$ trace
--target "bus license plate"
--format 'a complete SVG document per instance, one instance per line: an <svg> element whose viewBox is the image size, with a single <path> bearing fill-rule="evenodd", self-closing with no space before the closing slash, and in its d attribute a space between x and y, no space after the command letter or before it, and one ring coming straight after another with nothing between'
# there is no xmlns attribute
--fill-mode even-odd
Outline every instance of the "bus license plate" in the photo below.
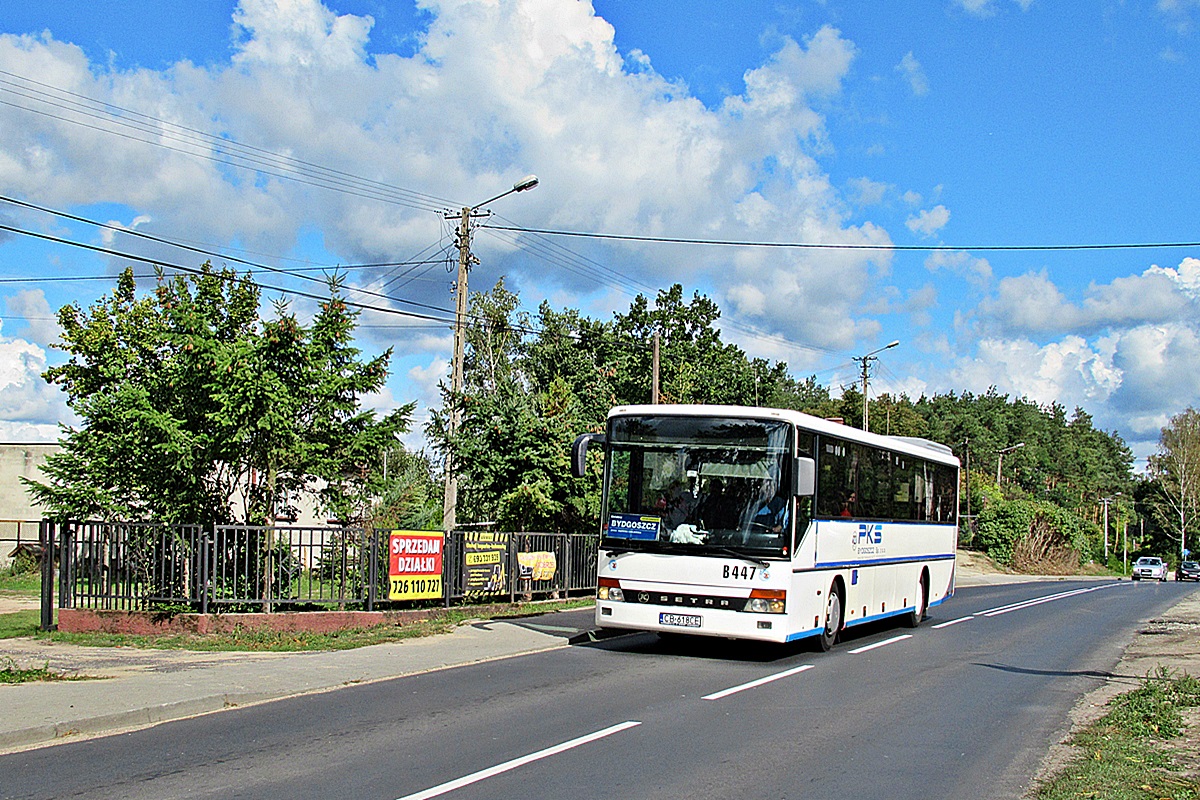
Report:
<svg viewBox="0 0 1200 800"><path fill-rule="evenodd" d="M660 613L659 620L661 625L681 627L700 628L702 618L698 615L686 615L667 613Z"/></svg>

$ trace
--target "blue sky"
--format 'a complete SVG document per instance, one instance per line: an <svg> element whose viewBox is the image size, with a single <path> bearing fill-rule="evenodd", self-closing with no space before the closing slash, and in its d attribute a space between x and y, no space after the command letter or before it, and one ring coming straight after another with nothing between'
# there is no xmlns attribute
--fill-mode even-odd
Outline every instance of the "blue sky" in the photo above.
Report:
<svg viewBox="0 0 1200 800"><path fill-rule="evenodd" d="M1153 451L1161 425L1200 397L1200 247L990 250L986 248L1199 242L1195 199L1200 160L1193 110L1200 106L1200 1L1052 3L1041 0L950 0L901 4L598 0L510 0L154 2L0 2L0 195L275 267L419 260L419 266L349 271L362 301L411 311L408 300L449 310L451 235L440 211L495 196L525 174L537 173L540 188L496 202L497 221L533 228L737 241L874 245L874 250L775 249L611 242L478 230L472 289L489 288L501 275L531 309L544 299L603 319L628 308L632 295L676 283L712 295L722 307L724 334L752 355L787 361L794 372L838 387L854 381L854 357L899 338L879 364L872 391L923 393L988 390L1085 409L1143 456ZM36 374L56 360L54 310L69 301L86 305L107 290L124 259L0 233L0 440L51 440L70 411ZM396 347L393 379L374 403L382 408L417 399L423 418L447 369L451 341L445 324L370 312L361 318L364 350ZM336 190L234 167L209 143L186 142L162 121L384 184L388 189ZM194 266L204 257L0 202L2 224ZM135 133L110 114L78 108L95 100L151 126ZM269 272L261 283L311 292L317 285Z"/></svg>

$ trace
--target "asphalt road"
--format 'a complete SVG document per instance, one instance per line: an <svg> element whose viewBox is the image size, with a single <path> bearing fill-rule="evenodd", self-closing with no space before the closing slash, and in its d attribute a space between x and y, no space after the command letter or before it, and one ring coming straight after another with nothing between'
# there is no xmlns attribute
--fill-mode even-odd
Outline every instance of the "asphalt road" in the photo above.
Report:
<svg viewBox="0 0 1200 800"><path fill-rule="evenodd" d="M1021 584L963 589L917 630L881 625L851 634L830 654L717 640L666 641L641 633L522 657L349 688L171 723L137 732L0 756L0 797L9 798L316 798L481 800L485 798L839 798L1020 797L1050 744L1064 735L1069 708L1112 669L1139 624L1167 609L1194 586L1095 581ZM590 610L526 623L553 626L565 636L590 629Z"/></svg>

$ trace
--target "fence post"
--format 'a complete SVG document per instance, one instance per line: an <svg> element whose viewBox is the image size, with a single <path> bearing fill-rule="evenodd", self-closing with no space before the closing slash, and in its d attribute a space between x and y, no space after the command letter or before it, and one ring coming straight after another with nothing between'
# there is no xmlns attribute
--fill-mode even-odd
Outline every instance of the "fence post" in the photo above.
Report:
<svg viewBox="0 0 1200 800"><path fill-rule="evenodd" d="M216 523L212 522L211 540L209 535L210 531L203 528L199 533L198 553L200 558L200 613L206 615L209 607L209 585L211 577L210 556L215 550L216 532Z"/></svg>
<svg viewBox="0 0 1200 800"><path fill-rule="evenodd" d="M374 612L378 575L378 566L377 562L378 550L378 535L373 527L369 529L371 533L367 534L368 528L364 527L364 535L369 536L369 560L368 575L367 612Z"/></svg>
<svg viewBox="0 0 1200 800"><path fill-rule="evenodd" d="M55 523L51 521L43 519L39 527L39 537L42 548L41 581L41 607L40 630L45 631L50 631L54 629L53 617L54 583L55 571L54 567Z"/></svg>
<svg viewBox="0 0 1200 800"><path fill-rule="evenodd" d="M509 572L508 579L510 591L510 604L516 604L516 587L520 570L519 564L517 562L516 537L516 532L511 532L508 536L508 542Z"/></svg>
<svg viewBox="0 0 1200 800"><path fill-rule="evenodd" d="M73 608L74 576L75 572L74 561L74 529L66 522L62 527L58 538L59 548L59 576L58 580L59 598L58 603L60 608Z"/></svg>

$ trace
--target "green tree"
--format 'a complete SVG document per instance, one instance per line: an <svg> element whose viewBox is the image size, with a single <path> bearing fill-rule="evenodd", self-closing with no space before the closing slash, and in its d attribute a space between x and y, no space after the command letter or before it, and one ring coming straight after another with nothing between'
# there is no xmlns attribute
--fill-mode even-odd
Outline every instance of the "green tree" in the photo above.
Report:
<svg viewBox="0 0 1200 800"><path fill-rule="evenodd" d="M62 452L47 461L45 483L27 482L35 499L56 515L203 524L228 521L263 522L271 520L290 492L320 490L324 508L339 513L362 505L363 464L405 429L413 406L406 406L380 419L358 408L362 396L383 386L390 352L363 363L351 344L355 315L347 310L336 281L312 326L304 327L281 303L273 320L258 319L259 288L248 278L205 264L198 275L159 279L154 293L138 298L131 270L123 272L112 295L102 298L85 312L73 304L59 311L67 362L46 372L45 379L62 387L83 426L63 431Z"/></svg>
<svg viewBox="0 0 1200 800"><path fill-rule="evenodd" d="M1200 412L1189 406L1186 410L1172 417L1168 425L1161 429L1158 451L1149 458L1149 473L1154 482L1156 490L1152 496L1152 507L1170 539L1178 543L1178 551L1181 555L1189 549L1188 544L1195 541L1200 503Z"/></svg>

